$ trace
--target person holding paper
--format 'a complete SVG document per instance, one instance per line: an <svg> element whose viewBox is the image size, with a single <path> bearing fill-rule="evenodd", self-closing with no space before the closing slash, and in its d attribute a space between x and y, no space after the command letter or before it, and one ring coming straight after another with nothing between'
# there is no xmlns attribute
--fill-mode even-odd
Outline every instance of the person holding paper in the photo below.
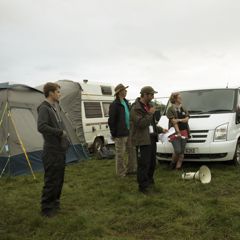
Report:
<svg viewBox="0 0 240 240"><path fill-rule="evenodd" d="M155 113L156 109L152 106L151 102L154 98L154 94L157 93L151 86L147 86L142 88L140 94L141 94L140 98L137 98L135 102L132 106L130 114L130 121L131 125L130 129L130 133L132 140L133 145L137 147L137 152L139 152L137 159L137 179L139 187L139 191L147 195L150 185L154 185L154 174L156 163L156 143L158 140L158 134L162 132L166 133L169 130L157 126L156 122Z"/></svg>
<svg viewBox="0 0 240 240"><path fill-rule="evenodd" d="M174 127L176 131L176 134L169 138L173 146L174 150L174 152L172 158L172 164L171 162L172 167L177 169L181 169L183 160L184 160L184 154L187 141L188 138L190 138L190 131L188 123L189 119L189 114L187 110L183 105L182 107L182 99L180 93L173 93L170 98L170 103L171 101L172 106L168 108L167 112L167 116L169 120L169 128Z"/></svg>

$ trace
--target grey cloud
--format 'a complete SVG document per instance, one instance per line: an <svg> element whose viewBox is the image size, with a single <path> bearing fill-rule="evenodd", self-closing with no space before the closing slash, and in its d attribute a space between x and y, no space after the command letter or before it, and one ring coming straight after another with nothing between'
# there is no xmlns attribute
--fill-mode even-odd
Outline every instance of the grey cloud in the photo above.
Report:
<svg viewBox="0 0 240 240"><path fill-rule="evenodd" d="M124 0L120 1L108 0L91 0L87 1L77 0L43 0L39 1L25 0L0 0L0 67L0 81L11 80L24 82L34 86L45 81L62 78L72 78L79 80L85 78L96 81L101 80L114 84L124 81L136 89L148 83L161 88L161 94L166 95L176 88L181 80L184 87L200 87L204 84L214 85L225 84L227 73L231 83L239 82L240 73L238 69L238 63L240 59L240 33L238 24L240 20L240 2L236 0L211 0L207 1L177 0L164 1L160 0ZM129 90L132 95L138 94L138 89L136 92Z"/></svg>

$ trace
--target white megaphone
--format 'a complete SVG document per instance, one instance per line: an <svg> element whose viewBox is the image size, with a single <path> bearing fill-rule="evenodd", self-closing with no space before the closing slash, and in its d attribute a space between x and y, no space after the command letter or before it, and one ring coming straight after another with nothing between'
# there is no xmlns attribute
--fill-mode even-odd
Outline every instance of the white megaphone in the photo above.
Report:
<svg viewBox="0 0 240 240"><path fill-rule="evenodd" d="M211 173L210 169L206 166L201 166L199 170L200 171L195 172L191 172L185 173L182 174L182 179L187 180L191 179L195 179L201 181L201 183L206 184L211 182Z"/></svg>

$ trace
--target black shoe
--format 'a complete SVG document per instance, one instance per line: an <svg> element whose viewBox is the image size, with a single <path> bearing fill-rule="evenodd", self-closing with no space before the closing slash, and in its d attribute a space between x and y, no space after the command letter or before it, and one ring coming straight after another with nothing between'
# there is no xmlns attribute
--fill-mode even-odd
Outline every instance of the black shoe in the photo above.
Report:
<svg viewBox="0 0 240 240"><path fill-rule="evenodd" d="M57 212L55 209L44 209L46 210L42 210L41 215L44 217L51 218L55 216L56 216Z"/></svg>
<svg viewBox="0 0 240 240"><path fill-rule="evenodd" d="M61 210L60 205L57 205L57 207L56 205L54 209L57 211L60 211Z"/></svg>
<svg viewBox="0 0 240 240"><path fill-rule="evenodd" d="M154 179L150 179L149 182L149 186L154 186L155 184L155 183Z"/></svg>
<svg viewBox="0 0 240 240"><path fill-rule="evenodd" d="M139 188L139 192L145 194L145 195L149 194L149 190L146 188Z"/></svg>

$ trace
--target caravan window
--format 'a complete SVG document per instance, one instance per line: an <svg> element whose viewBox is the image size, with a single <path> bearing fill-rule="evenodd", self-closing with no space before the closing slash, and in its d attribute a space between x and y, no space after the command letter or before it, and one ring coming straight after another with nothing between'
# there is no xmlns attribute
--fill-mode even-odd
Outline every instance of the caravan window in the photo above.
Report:
<svg viewBox="0 0 240 240"><path fill-rule="evenodd" d="M104 116L107 117L109 116L109 109L111 102L103 102L102 104L103 106Z"/></svg>
<svg viewBox="0 0 240 240"><path fill-rule="evenodd" d="M112 95L112 88L109 86L101 86L101 90L103 95Z"/></svg>
<svg viewBox="0 0 240 240"><path fill-rule="evenodd" d="M100 102L84 102L84 104L85 114L86 118L100 118L102 117L102 113L101 106Z"/></svg>

